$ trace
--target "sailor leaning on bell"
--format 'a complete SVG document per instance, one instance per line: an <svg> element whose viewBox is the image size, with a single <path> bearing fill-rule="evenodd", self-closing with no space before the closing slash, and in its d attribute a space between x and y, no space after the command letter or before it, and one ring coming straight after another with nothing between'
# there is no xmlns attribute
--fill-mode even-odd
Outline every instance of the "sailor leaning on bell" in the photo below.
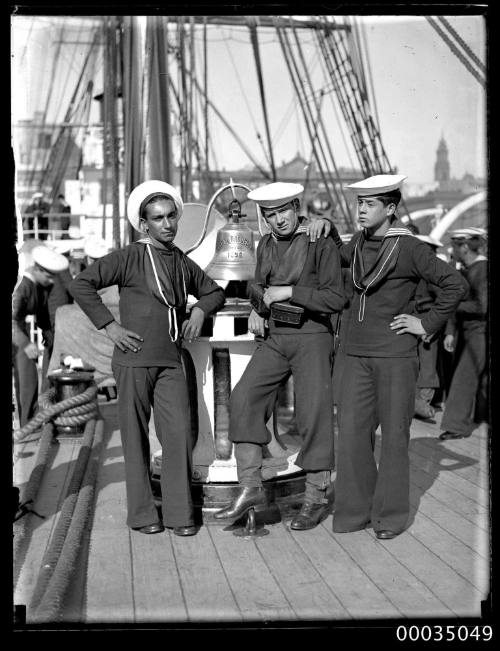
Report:
<svg viewBox="0 0 500 651"><path fill-rule="evenodd" d="M149 439L148 424L153 402L156 434L164 451L161 478L163 523L178 535L184 536L196 533L190 489L192 450L188 391L180 356L180 337L191 340L199 335L205 317L224 307L224 292L204 271L173 244L183 209L182 198L174 187L162 181L146 181L135 188L128 199L127 214L131 225L143 235L142 239L99 258L77 276L69 288L74 298L98 330L103 328L115 344L112 366L118 389L118 410L125 465L128 513L127 525L144 533L156 533L163 530L153 499L149 474ZM120 324L99 297L98 289L118 284L120 295ZM188 293L199 299L191 309L190 318L185 319Z"/></svg>
<svg viewBox="0 0 500 651"><path fill-rule="evenodd" d="M329 508L327 490L330 486L330 473L334 466L333 397L331 381L333 357L332 314L343 309L344 299L339 253L331 237L310 242L304 218L300 214L299 197L304 189L300 184L278 183L267 184L249 193L248 198L256 202L272 232L262 237L258 245L255 280L251 287L250 298L254 310L249 320L249 330L262 337L240 380L231 393L229 438L235 445L235 454L240 491L229 506L215 514L216 519L236 519L251 509L267 503L261 473L265 447L271 439L267 426L280 384L293 374L295 395L295 418L302 445L294 463L306 471L305 498L300 511L291 522L291 529L302 530L311 529L327 516ZM265 318L269 326L265 330Z"/></svg>

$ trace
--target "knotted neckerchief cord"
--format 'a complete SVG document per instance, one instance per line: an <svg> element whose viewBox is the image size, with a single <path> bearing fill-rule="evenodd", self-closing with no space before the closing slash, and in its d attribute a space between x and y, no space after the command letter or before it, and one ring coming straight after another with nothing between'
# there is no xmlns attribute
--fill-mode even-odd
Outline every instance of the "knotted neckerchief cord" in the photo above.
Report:
<svg viewBox="0 0 500 651"><path fill-rule="evenodd" d="M155 280L159 293L167 307L169 311L169 335L173 343L177 341L179 333L176 311L175 307L168 302L163 291L158 275L150 243L145 239L140 241L146 244L146 247L152 267ZM183 293L184 301L188 300L187 299L186 286L183 265L181 264L181 270L183 286Z"/></svg>

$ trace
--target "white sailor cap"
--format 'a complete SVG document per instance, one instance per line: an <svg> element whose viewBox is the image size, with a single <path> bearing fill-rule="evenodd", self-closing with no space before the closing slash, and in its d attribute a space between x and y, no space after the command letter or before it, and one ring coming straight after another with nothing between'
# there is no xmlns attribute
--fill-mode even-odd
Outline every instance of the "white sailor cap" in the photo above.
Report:
<svg viewBox="0 0 500 651"><path fill-rule="evenodd" d="M301 184L285 182L275 182L260 187L248 193L248 198L256 202L260 207L268 210L280 208L301 195L305 188Z"/></svg>
<svg viewBox="0 0 500 651"><path fill-rule="evenodd" d="M74 246L74 241L70 239L66 239L62 240L47 240L45 245L58 253L65 255L69 253Z"/></svg>
<svg viewBox="0 0 500 651"><path fill-rule="evenodd" d="M108 246L104 239L95 236L87 238L84 243L84 251L85 255L94 259L100 258L107 254L109 250Z"/></svg>
<svg viewBox="0 0 500 651"><path fill-rule="evenodd" d="M345 186L345 188L354 192L359 196L375 196L388 193L400 189L403 181L408 177L404 175L386 174L379 174Z"/></svg>
<svg viewBox="0 0 500 651"><path fill-rule="evenodd" d="M39 198L43 198L43 196L44 196L42 192L35 192L32 196L32 200Z"/></svg>
<svg viewBox="0 0 500 651"><path fill-rule="evenodd" d="M438 248L443 246L443 243L430 235L424 235L419 234L415 235L415 237L424 242L434 247Z"/></svg>
<svg viewBox="0 0 500 651"><path fill-rule="evenodd" d="M343 233L345 234L341 234L340 237L343 243L349 243L353 236L353 233Z"/></svg>
<svg viewBox="0 0 500 651"><path fill-rule="evenodd" d="M67 259L64 255L60 254L44 245L33 247L32 254L32 258L35 263L44 269L52 273L58 273L68 268L69 264Z"/></svg>
<svg viewBox="0 0 500 651"><path fill-rule="evenodd" d="M166 195L172 198L176 207L179 219L183 215L183 201L179 192L171 185L165 182L156 180L148 180L137 186L130 194L127 204L127 217L134 229L142 232L140 226L140 219L143 208L153 196Z"/></svg>
<svg viewBox="0 0 500 651"><path fill-rule="evenodd" d="M487 239L487 233L485 229L476 227L470 227L468 228L457 229L450 232L450 239L455 240L469 240L475 238Z"/></svg>

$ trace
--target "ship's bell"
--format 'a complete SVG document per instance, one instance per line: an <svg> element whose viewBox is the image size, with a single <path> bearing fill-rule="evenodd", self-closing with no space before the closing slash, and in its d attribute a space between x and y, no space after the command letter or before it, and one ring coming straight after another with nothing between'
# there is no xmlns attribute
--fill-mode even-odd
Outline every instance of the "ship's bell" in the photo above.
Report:
<svg viewBox="0 0 500 651"><path fill-rule="evenodd" d="M253 279L256 265L253 230L238 222L241 217L241 204L235 199L229 205L229 222L217 232L215 253L210 263L204 271L214 280L246 280Z"/></svg>

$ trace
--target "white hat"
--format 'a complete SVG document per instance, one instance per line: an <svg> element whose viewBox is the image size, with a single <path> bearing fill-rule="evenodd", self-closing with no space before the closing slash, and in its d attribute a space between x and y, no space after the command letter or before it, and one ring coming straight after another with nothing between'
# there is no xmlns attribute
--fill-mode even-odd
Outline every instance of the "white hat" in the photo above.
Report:
<svg viewBox="0 0 500 651"><path fill-rule="evenodd" d="M359 196L374 196L387 193L401 188L402 183L408 177L404 175L384 174L379 174L345 186L345 188L353 191Z"/></svg>
<svg viewBox="0 0 500 651"><path fill-rule="evenodd" d="M353 236L353 233L343 233L345 234L341 234L340 237L343 243L349 243Z"/></svg>
<svg viewBox="0 0 500 651"><path fill-rule="evenodd" d="M442 247L443 243L433 237L429 235L424 235L419 234L415 235L415 237L422 241L427 243L432 246L437 247Z"/></svg>
<svg viewBox="0 0 500 651"><path fill-rule="evenodd" d="M44 196L42 192L36 192L32 195L32 199L41 198Z"/></svg>
<svg viewBox="0 0 500 651"><path fill-rule="evenodd" d="M248 198L256 202L261 208L268 209L278 208L285 205L295 199L303 192L304 188L301 184L282 182L275 182L260 187L248 193Z"/></svg>
<svg viewBox="0 0 500 651"><path fill-rule="evenodd" d="M486 239L487 233L485 229L481 228L473 227L468 228L457 229L450 232L450 238L460 240L468 240L477 237L481 238Z"/></svg>
<svg viewBox="0 0 500 651"><path fill-rule="evenodd" d="M130 194L127 204L127 216L134 229L142 232L140 226L140 217L141 207L145 201L155 195L164 194L171 197L177 209L179 219L183 215L183 201L178 191L172 186L166 182L155 180L150 180L142 183L135 188Z"/></svg>
<svg viewBox="0 0 500 651"><path fill-rule="evenodd" d="M70 239L66 239L62 240L47 240L45 245L56 252L64 255L69 253L72 248L74 248L74 241Z"/></svg>
<svg viewBox="0 0 500 651"><path fill-rule="evenodd" d="M84 244L84 251L85 255L95 259L101 258L109 252L108 246L104 239L94 236L86 240Z"/></svg>
<svg viewBox="0 0 500 651"><path fill-rule="evenodd" d="M44 245L36 246L32 251L32 257L34 262L44 269L52 273L58 273L68 268L69 264L67 258L61 254L60 254Z"/></svg>

